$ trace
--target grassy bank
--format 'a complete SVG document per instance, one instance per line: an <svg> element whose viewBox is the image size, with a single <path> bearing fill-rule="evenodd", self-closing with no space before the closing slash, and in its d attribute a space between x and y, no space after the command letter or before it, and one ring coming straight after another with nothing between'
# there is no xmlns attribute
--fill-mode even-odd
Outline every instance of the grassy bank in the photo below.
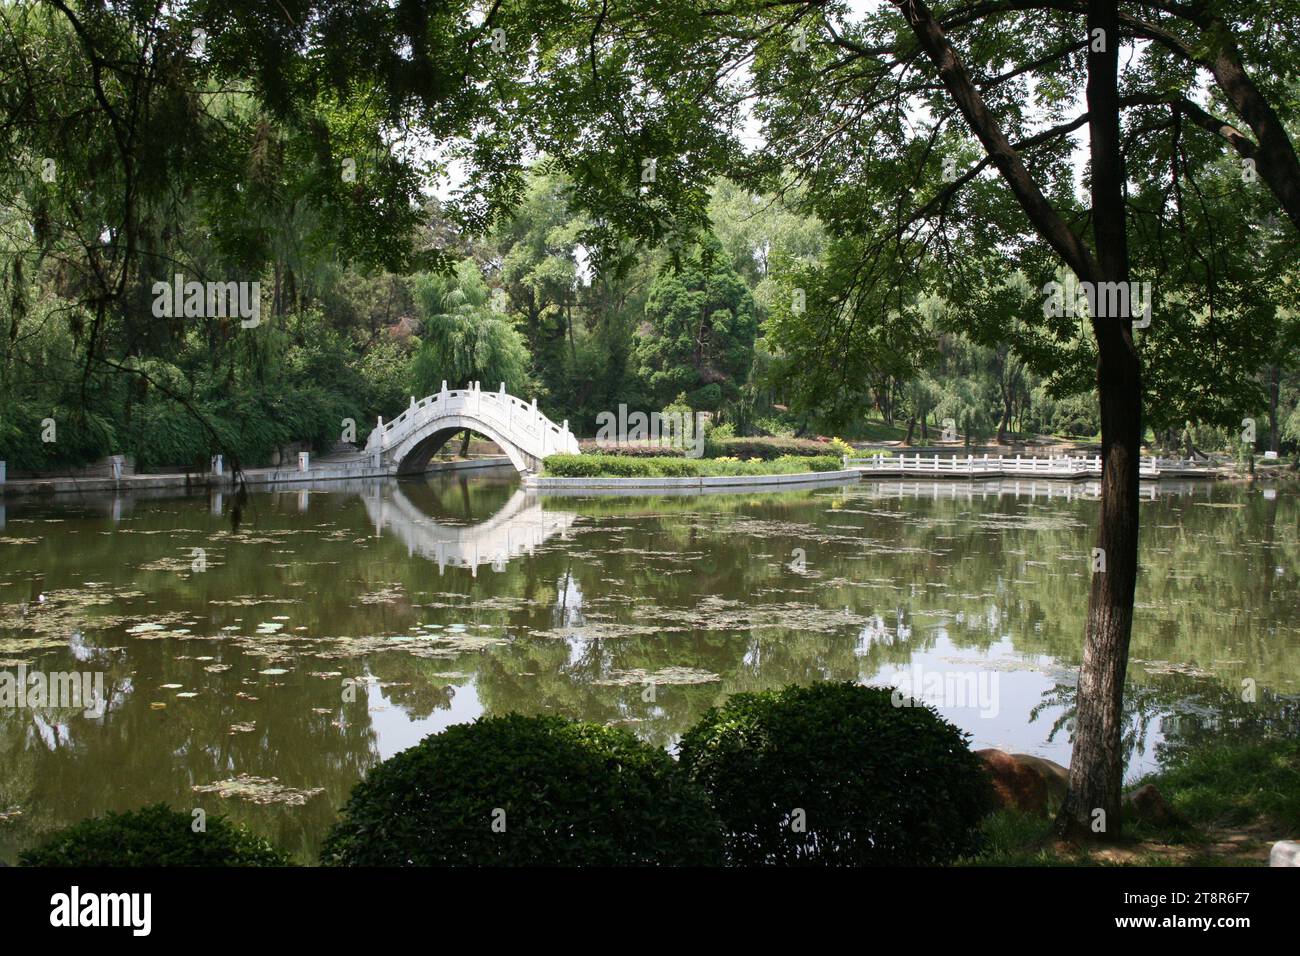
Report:
<svg viewBox="0 0 1300 956"><path fill-rule="evenodd" d="M1187 827L1158 830L1139 823L1126 823L1123 839L1110 846L1085 849L1071 848L1054 840L1052 820L1004 810L989 817L983 826L986 843L983 853L968 862L975 865L1055 866L1060 865L1265 865L1270 844L1278 840L1300 838L1300 740L1271 740L1218 743L1175 757L1163 769L1134 785L1154 784L1173 809L1186 821Z"/></svg>
<svg viewBox="0 0 1300 956"><path fill-rule="evenodd" d="M771 475L834 471L842 467L842 460L835 456L784 456L770 460L756 460L742 461L728 458L698 459L671 457L637 457L618 455L589 454L573 455L552 455L544 460L544 476L549 477L677 477Z"/></svg>

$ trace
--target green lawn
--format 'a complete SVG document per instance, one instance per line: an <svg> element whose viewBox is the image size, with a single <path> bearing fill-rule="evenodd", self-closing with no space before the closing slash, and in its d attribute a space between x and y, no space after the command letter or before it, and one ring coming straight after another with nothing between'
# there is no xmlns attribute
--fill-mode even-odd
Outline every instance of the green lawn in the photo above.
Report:
<svg viewBox="0 0 1300 956"><path fill-rule="evenodd" d="M1053 820L1010 811L1000 811L987 818L982 826L986 842L983 853L965 862L971 865L1047 866L1074 865L1185 865L1206 866L1261 864L1264 846L1278 839L1293 839L1300 834L1300 740L1269 740L1240 743L1223 741L1173 758L1164 769L1139 781L1138 786L1151 782L1190 826L1180 830L1156 830L1140 825L1126 825L1123 838L1110 848L1070 850L1053 840Z"/></svg>

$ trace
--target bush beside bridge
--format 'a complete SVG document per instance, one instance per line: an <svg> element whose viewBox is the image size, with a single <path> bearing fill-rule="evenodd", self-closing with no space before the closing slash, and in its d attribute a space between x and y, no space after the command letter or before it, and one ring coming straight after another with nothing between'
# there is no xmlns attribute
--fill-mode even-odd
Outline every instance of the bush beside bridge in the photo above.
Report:
<svg viewBox="0 0 1300 956"><path fill-rule="evenodd" d="M842 468L842 459L831 455L812 457L786 456L767 461L741 461L722 459L697 459L670 457L635 457L619 455L584 454L580 455L551 455L544 460L544 474L548 477L682 477L767 475L833 471Z"/></svg>

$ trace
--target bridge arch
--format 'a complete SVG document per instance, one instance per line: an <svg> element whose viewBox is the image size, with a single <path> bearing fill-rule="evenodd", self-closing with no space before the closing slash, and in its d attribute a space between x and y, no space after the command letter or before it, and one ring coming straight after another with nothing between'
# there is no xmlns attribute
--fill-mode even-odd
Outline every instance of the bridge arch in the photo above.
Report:
<svg viewBox="0 0 1300 956"><path fill-rule="evenodd" d="M477 382L467 389L448 390L445 381L440 392L417 401L413 397L407 410L391 422L385 423L381 418L367 441L366 451L378 464L387 466L399 474L412 474L424 471L432 455L456 433L466 429L484 436L498 445L520 473L540 470L542 460L550 454L580 452L577 440L569 430L567 421L558 426L539 411L535 400L530 404L506 393L503 383L498 392L483 391Z"/></svg>

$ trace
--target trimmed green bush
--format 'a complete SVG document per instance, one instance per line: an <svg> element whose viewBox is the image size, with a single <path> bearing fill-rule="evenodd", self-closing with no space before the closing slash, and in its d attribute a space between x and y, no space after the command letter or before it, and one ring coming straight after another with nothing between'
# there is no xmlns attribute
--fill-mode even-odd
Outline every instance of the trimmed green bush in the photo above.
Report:
<svg viewBox="0 0 1300 956"><path fill-rule="evenodd" d="M687 448L674 446L670 444L644 443L602 444L593 439L584 439L579 442L583 454L608 454L628 457L683 458L687 457Z"/></svg>
<svg viewBox="0 0 1300 956"><path fill-rule="evenodd" d="M839 470L842 466L842 459L830 455L815 457L787 456L768 461L728 461L669 457L661 458L595 454L561 454L547 457L544 461L544 472L547 477L678 477L788 474Z"/></svg>
<svg viewBox="0 0 1300 956"><path fill-rule="evenodd" d="M20 865L42 867L269 867L290 865L289 857L266 841L220 815L207 815L204 832L193 832L191 814L173 810L164 804L156 804L119 814L110 812L101 818L91 818L54 833L41 845L20 855Z"/></svg>
<svg viewBox="0 0 1300 956"><path fill-rule="evenodd" d="M807 439L767 437L724 437L714 438L710 436L708 451L709 457L759 458L765 460L772 460L787 456L801 456L805 457L837 455L830 442Z"/></svg>
<svg viewBox="0 0 1300 956"><path fill-rule="evenodd" d="M979 848L979 822L992 807L989 780L980 761L969 748L964 734L926 706L894 706L890 690L847 683L820 683L807 687L789 686L779 691L735 694L720 707L711 709L681 738L681 765L709 792L728 832L728 859L737 865L910 865L948 863Z"/></svg>
<svg viewBox="0 0 1300 956"><path fill-rule="evenodd" d="M454 726L379 764L355 789L322 847L321 860L328 865L714 865L722 863L722 831L706 795L688 779L671 757L623 730L547 716L531 717L511 714Z"/></svg>

